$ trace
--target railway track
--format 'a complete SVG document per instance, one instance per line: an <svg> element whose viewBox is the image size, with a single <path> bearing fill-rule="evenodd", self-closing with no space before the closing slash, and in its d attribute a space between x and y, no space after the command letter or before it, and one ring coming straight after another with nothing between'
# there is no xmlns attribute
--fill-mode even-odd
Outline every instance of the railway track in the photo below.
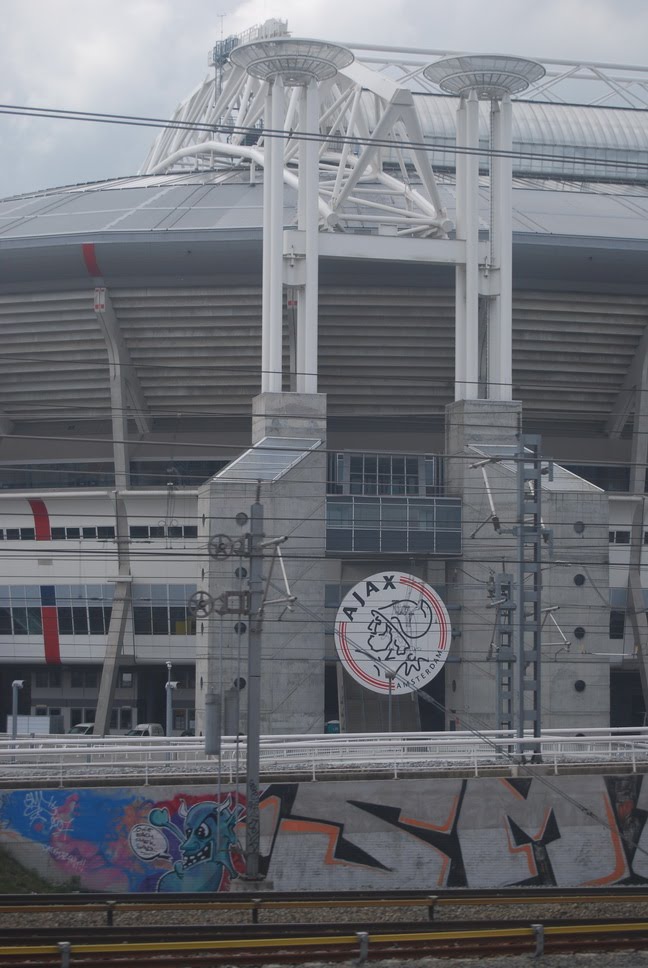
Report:
<svg viewBox="0 0 648 968"><path fill-rule="evenodd" d="M436 895L419 892L283 895L276 894L184 895L94 895L0 896L0 914L21 913L20 923L0 929L0 968L83 968L140 965L144 968L260 964L267 962L291 964L307 961L362 961L380 956L414 961L423 957L464 957L472 955L554 952L609 948L648 948L648 918L614 918L615 901L648 903L648 892L640 888L604 890L444 891ZM117 925L120 913L154 911L184 911L194 920L204 911L241 912L249 921L237 924ZM443 907L468 905L533 905L529 919L464 921L441 921ZM538 918L538 904L571 904L577 908L595 901L610 907L610 918ZM73 911L84 921L90 912L105 912L107 921L101 925L39 926L34 919L40 914L54 915ZM377 908L397 910L419 906L424 920L390 922L369 920L367 909ZM308 906L317 912L319 923L259 923L259 919L286 910L298 915ZM330 918L344 907L344 922L322 919L328 908ZM349 922L349 910L356 906L360 917Z"/></svg>

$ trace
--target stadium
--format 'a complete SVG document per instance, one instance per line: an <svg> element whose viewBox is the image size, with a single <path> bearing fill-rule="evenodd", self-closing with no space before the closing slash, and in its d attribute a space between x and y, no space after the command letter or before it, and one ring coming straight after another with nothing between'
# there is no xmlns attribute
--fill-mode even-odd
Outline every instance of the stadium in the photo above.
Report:
<svg viewBox="0 0 648 968"><path fill-rule="evenodd" d="M165 718L168 681L174 681L172 732L201 731L208 692L223 692L230 733L244 720L248 614L245 610L245 530L252 504L263 504L266 551L261 664L261 724L264 732L322 733L328 723L350 732L507 726L525 693L527 726L642 726L646 709L644 515L648 435L647 126L646 74L637 68L367 47L290 40L286 23L272 21L213 47L210 70L157 136L139 174L0 200L0 331L2 335L0 482L0 718L10 717L17 688L18 713L55 731L100 721L114 733ZM448 659L420 695L371 692L357 685L338 658L333 633L337 609L355 583L394 572L412 575L436 589L453 625ZM229 605L206 616L188 607L196 589ZM526 671L513 698L514 637Z"/></svg>

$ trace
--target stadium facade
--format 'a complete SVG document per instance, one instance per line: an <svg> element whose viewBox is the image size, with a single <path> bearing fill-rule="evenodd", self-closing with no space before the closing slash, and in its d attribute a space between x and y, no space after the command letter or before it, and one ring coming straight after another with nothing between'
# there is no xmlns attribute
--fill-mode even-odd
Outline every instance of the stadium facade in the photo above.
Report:
<svg viewBox="0 0 648 968"><path fill-rule="evenodd" d="M0 203L0 718L11 712L12 682L20 681L19 710L68 727L96 721L97 703L115 732L139 722L164 721L165 684L172 677L175 732L202 728L206 694L222 691L232 728L243 722L249 615L241 614L249 577L244 538L252 504L264 505L265 573L261 727L267 732L321 732L329 720L357 732L387 727L387 698L363 690L341 668L332 636L337 606L352 585L377 572L405 571L433 586L449 608L452 647L443 671L425 693L394 698L394 727L418 729L501 725L515 665L508 650L515 635L531 636L524 651L531 726L540 707L544 726L640 725L645 715L648 578L643 569L647 442L648 112L643 71L624 67L548 62L511 101L504 90L454 96L440 87L447 52L352 48L327 77L255 76L250 59L232 52L250 43L287 37L285 24L274 20L213 50L211 71L157 138L139 175L4 199ZM197 589L217 600L228 593L231 610L196 616L187 608ZM524 500L543 497L532 541L520 552ZM536 466L520 493L520 464Z"/></svg>

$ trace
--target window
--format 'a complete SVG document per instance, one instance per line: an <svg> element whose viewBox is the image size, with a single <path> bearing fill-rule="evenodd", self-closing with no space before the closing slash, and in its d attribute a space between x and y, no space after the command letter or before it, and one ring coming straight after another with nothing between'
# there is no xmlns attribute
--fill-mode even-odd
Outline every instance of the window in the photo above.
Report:
<svg viewBox="0 0 648 968"><path fill-rule="evenodd" d="M21 540L35 540L35 532L34 528L20 528L20 536Z"/></svg>
<svg viewBox="0 0 648 968"><path fill-rule="evenodd" d="M113 526L99 526L97 529L97 536L99 540L105 540L114 539L115 535L115 530Z"/></svg>
<svg viewBox="0 0 648 968"><path fill-rule="evenodd" d="M113 730L117 728L118 718L118 711L114 706L111 710L109 725L109 729Z"/></svg>
<svg viewBox="0 0 648 968"><path fill-rule="evenodd" d="M157 538L157 539L165 537L165 530L164 526L151 526L149 529L150 538Z"/></svg>
<svg viewBox="0 0 648 968"><path fill-rule="evenodd" d="M77 527L66 527L66 538L69 540L76 540L80 538L80 529Z"/></svg>
<svg viewBox="0 0 648 968"><path fill-rule="evenodd" d="M8 528L6 531L7 540L20 540L20 530L16 528Z"/></svg>
<svg viewBox="0 0 648 968"><path fill-rule="evenodd" d="M132 711L131 707L121 707L119 710L119 728L123 730L132 728Z"/></svg>
<svg viewBox="0 0 648 968"><path fill-rule="evenodd" d="M198 530L196 525L184 525L184 537L192 539L197 538L198 534Z"/></svg>
<svg viewBox="0 0 648 968"><path fill-rule="evenodd" d="M630 545L630 530L617 530L609 532L609 542L617 544Z"/></svg>
<svg viewBox="0 0 648 968"><path fill-rule="evenodd" d="M149 530L148 526L130 526L129 532L131 539L145 539L149 537Z"/></svg>
<svg viewBox="0 0 648 968"><path fill-rule="evenodd" d="M82 535L84 539L97 539L97 527L82 527Z"/></svg>
<svg viewBox="0 0 648 968"><path fill-rule="evenodd" d="M66 529L63 527L51 527L51 536L52 540L64 540L66 537Z"/></svg>
<svg viewBox="0 0 648 968"><path fill-rule="evenodd" d="M621 610L611 610L609 617L609 635L610 639L623 640L624 636L625 622L625 612Z"/></svg>
<svg viewBox="0 0 648 968"><path fill-rule="evenodd" d="M127 689L132 689L134 686L134 676L132 672L124 670L120 670L119 674L118 683L118 688Z"/></svg>

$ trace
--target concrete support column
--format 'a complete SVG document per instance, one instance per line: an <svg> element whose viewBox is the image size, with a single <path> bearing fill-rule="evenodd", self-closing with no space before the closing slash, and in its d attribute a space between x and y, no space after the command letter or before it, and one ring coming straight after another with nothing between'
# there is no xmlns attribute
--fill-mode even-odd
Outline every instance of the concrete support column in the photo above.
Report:
<svg viewBox="0 0 648 968"><path fill-rule="evenodd" d="M512 136L512 113L510 97L491 103L492 154L491 161L491 257L493 266L497 270L498 290L491 300L489 324L488 360L488 398L496 400L512 400L512 160L511 156Z"/></svg>

